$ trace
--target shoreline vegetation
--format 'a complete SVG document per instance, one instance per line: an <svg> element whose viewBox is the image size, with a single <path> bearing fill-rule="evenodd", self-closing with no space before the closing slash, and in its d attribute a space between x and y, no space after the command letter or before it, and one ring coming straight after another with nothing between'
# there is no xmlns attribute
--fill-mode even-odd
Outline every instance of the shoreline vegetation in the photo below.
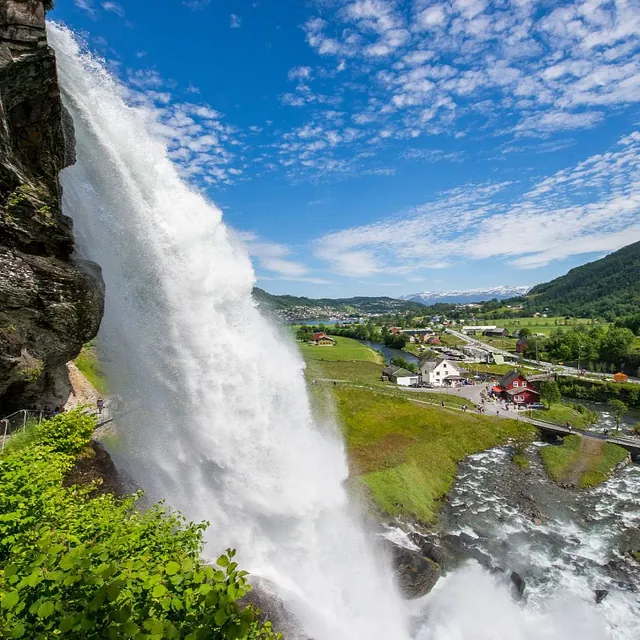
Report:
<svg viewBox="0 0 640 640"><path fill-rule="evenodd" d="M608 479L617 466L630 456L627 451L617 445L594 439L571 435L564 438L563 445L548 445L540 449L539 453L548 476L557 483L583 489L592 488Z"/></svg>

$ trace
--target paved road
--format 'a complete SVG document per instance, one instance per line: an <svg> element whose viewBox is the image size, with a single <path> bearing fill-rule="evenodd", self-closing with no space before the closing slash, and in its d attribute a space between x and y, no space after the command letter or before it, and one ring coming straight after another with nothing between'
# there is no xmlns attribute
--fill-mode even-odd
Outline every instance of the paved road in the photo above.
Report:
<svg viewBox="0 0 640 640"><path fill-rule="evenodd" d="M452 329L446 329L447 332L465 341L469 344L506 357L513 360L514 354L477 340L470 336ZM523 362L534 366L539 369L561 373L567 375L580 376L580 370L575 368L532 359L524 358ZM613 380L613 375L594 372L588 372L588 375L599 380L605 379L609 380ZM636 384L640 384L640 378L635 378L629 377L628 382Z"/></svg>

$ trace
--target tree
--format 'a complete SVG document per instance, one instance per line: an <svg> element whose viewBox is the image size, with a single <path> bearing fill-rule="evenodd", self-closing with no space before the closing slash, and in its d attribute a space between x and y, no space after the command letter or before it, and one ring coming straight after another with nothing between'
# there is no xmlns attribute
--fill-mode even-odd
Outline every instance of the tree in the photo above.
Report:
<svg viewBox="0 0 640 640"><path fill-rule="evenodd" d="M550 380L546 380L541 383L540 388L541 398L543 402L546 402L549 408L554 404L561 402L561 393L557 382Z"/></svg>
<svg viewBox="0 0 640 640"><path fill-rule="evenodd" d="M611 327L604 336L600 345L600 356L601 360L611 363L620 363L628 357L632 345L635 339L634 333L628 328Z"/></svg>
<svg viewBox="0 0 640 640"><path fill-rule="evenodd" d="M55 0L44 0L44 8L47 12L53 9L54 8Z"/></svg>
<svg viewBox="0 0 640 640"><path fill-rule="evenodd" d="M417 373L418 369L414 363L409 362L402 357L396 356L391 359L391 363L396 366L403 368L413 373Z"/></svg>
<svg viewBox="0 0 640 640"><path fill-rule="evenodd" d="M529 338L532 334L531 330L527 327L524 327L519 330L518 334L520 338L525 339Z"/></svg>
<svg viewBox="0 0 640 640"><path fill-rule="evenodd" d="M616 431L619 431L621 422L624 415L628 410L627 405L622 401L618 399L612 399L608 403L615 420L616 426Z"/></svg>

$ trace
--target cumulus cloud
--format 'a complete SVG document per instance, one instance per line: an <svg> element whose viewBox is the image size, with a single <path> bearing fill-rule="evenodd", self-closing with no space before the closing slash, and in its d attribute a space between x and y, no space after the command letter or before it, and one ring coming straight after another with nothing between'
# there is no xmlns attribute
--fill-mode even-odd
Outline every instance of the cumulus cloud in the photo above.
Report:
<svg viewBox="0 0 640 640"><path fill-rule="evenodd" d="M230 19L230 27L233 29L237 28L241 28L241 19L238 15L234 14L231 14Z"/></svg>
<svg viewBox="0 0 640 640"><path fill-rule="evenodd" d="M266 271L273 275L258 275L259 279L266 280L272 279L305 282L316 284L330 284L327 280L310 275L308 267L302 263L291 259L292 249L286 245L272 242L263 239L253 232L237 232L238 237L244 244L259 270Z"/></svg>
<svg viewBox="0 0 640 640"><path fill-rule="evenodd" d="M640 133L634 132L619 140L613 150L592 156L576 165L534 182L528 189L526 184L510 182L471 184L442 193L434 200L413 209L369 225L350 228L324 235L315 241L315 254L338 273L352 277L371 276L381 272L406 274L459 261L501 259L521 269L537 268L569 256L595 252L609 252L640 239Z"/></svg>

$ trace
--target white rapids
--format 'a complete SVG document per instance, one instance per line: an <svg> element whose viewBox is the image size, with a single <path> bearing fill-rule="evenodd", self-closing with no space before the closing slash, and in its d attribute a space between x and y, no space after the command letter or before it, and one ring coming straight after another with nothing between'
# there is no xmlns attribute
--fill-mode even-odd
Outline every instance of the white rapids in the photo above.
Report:
<svg viewBox="0 0 640 640"><path fill-rule="evenodd" d="M97 58L82 50L72 33L62 25L48 24L49 39L57 54L59 75L65 103L75 122L77 163L61 173L64 211L73 218L80 254L102 266L106 289L106 311L99 340L114 394L122 396L126 410L118 418L119 442L111 448L119 463L155 500L162 499L194 521L209 521L205 552L214 558L227 547L236 547L242 567L270 583L313 640L632 640L640 618L628 594L614 591L598 610L583 593L593 587L566 554L557 562L524 536L521 551L537 567L554 573L557 588L541 586L523 603L514 602L506 585L475 565L465 566L440 581L431 595L409 604L400 601L390 570L343 488L348 471L343 447L334 426L313 417L305 386L302 361L295 347L261 316L250 296L255 277L246 252L222 222L221 212L179 178L162 140L149 131L150 114L125 102L126 91ZM477 457L478 473L460 480L476 498L475 511L500 524L492 533L506 539L527 528L495 494L482 493L482 475L495 467L495 459ZM603 538L581 530L584 546L597 556ZM385 536L411 548L407 538L388 530ZM602 518L606 517L607 501L602 500Z"/></svg>

